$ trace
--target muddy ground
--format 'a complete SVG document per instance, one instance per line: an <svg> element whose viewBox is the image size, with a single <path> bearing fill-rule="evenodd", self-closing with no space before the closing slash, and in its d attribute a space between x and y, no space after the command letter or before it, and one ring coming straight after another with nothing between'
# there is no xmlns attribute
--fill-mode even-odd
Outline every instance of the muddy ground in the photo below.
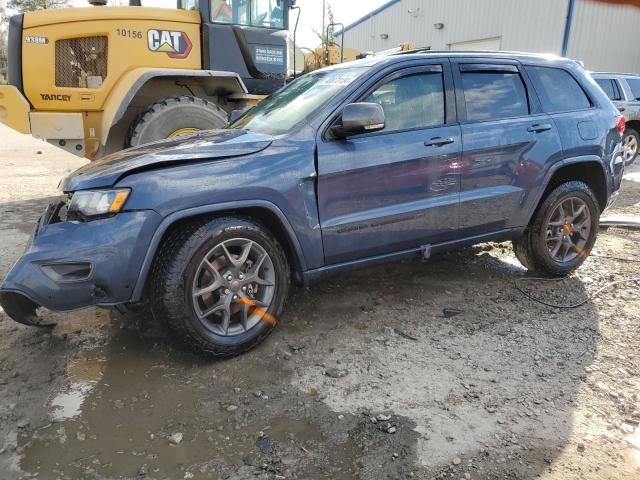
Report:
<svg viewBox="0 0 640 480"><path fill-rule="evenodd" d="M0 313L0 478L87 479L145 478L154 479L463 479L640 479L640 283L628 283L594 294L609 282L640 277L640 232L613 229L601 233L592 257L576 275L559 282L521 282L527 275L514 258L509 244L486 244L422 262L397 263L333 277L308 291L296 290L276 332L258 349L229 361L206 361L173 344L161 326L147 319L96 310L50 316L61 322L51 331L22 327ZM84 163L47 145L15 134L0 126L0 276L20 254L43 207L56 192L59 178ZM640 214L640 166L626 179L622 197L611 213ZM515 286L549 303L570 304L589 298L584 306L574 309L551 308L526 298Z"/></svg>

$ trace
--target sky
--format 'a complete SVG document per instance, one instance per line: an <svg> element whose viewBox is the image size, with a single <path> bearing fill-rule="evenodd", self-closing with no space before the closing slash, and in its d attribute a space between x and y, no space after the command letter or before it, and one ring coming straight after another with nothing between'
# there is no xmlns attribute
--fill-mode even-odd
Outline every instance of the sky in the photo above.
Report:
<svg viewBox="0 0 640 480"><path fill-rule="evenodd" d="M322 31L322 0L298 0L297 4L301 7L302 11L298 28L297 43L302 46L312 48L317 47L320 42L316 35L313 34L313 30ZM334 20L348 25L386 2L388 0L328 0L334 13ZM292 17L292 22L296 20Z"/></svg>
<svg viewBox="0 0 640 480"><path fill-rule="evenodd" d="M319 32L322 30L322 0L298 0L297 3L301 8L301 13L297 36L297 44L303 47L314 48L318 46L320 42L318 38L313 32L315 30ZM386 2L388 0L327 0L327 4L330 4L334 13L334 20L348 25ZM146 6L153 6L169 8L173 8L178 3L174 0L142 0L142 4ZM72 0L72 4L76 6L87 6L87 0ZM113 3L127 4L129 0L112 0ZM292 12L291 24L295 22L296 11Z"/></svg>

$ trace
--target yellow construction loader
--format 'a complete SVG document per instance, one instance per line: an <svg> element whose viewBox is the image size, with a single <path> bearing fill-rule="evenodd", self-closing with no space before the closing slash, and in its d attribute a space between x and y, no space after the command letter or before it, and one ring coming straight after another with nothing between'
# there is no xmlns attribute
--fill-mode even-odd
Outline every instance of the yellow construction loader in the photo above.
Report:
<svg viewBox="0 0 640 480"><path fill-rule="evenodd" d="M290 14L295 7L295 0L177 0L176 9L140 7L140 0L131 0L129 7L105 7L106 0L90 0L97 8L72 8L24 13L10 18L8 52L8 85L0 87L0 122L18 131L47 141L77 155L95 159L128 147L203 130L225 127L232 112L245 110L283 85L299 71L305 73L322 67L356 59L364 55L331 42L304 56L304 65L296 65L295 32L293 45L288 31ZM409 44L404 44L393 51L410 49Z"/></svg>
<svg viewBox="0 0 640 480"><path fill-rule="evenodd" d="M296 0L178 0L175 10L139 6L59 9L25 13L11 17L9 27L8 85L0 86L0 121L18 131L50 142L73 153L93 159L124 148L200 130L226 126L229 112L245 109L282 86L293 71L290 66L289 15ZM89 3L104 4L104 0Z"/></svg>

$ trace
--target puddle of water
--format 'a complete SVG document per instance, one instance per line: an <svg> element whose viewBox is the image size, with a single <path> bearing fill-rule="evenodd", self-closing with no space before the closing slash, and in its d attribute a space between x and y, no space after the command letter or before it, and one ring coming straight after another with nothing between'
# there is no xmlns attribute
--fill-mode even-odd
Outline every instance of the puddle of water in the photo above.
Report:
<svg viewBox="0 0 640 480"><path fill-rule="evenodd" d="M307 442L319 442L323 440L323 436L318 426L306 420L293 419L288 417L280 416L270 420L267 432L274 440L282 442L289 441L292 435L300 441Z"/></svg>
<svg viewBox="0 0 640 480"><path fill-rule="evenodd" d="M102 378L102 368L105 361L95 350L79 352L73 360L68 364L66 376L70 383L70 385L67 390L58 394L51 400L50 404L52 409L50 415L53 421L60 421L73 418L81 414L82 405L93 389Z"/></svg>
<svg viewBox="0 0 640 480"><path fill-rule="evenodd" d="M67 392L60 393L53 398L50 403L52 410L50 414L53 421L60 421L72 418L81 415L81 408L84 401L90 393L92 389L92 385L81 383L73 384Z"/></svg>
<svg viewBox="0 0 640 480"><path fill-rule="evenodd" d="M65 334L70 334L80 330L87 331L96 331L101 327L110 323L109 311L102 309L92 309L90 310L82 310L61 314L56 314L62 317L54 329L54 334L60 335Z"/></svg>

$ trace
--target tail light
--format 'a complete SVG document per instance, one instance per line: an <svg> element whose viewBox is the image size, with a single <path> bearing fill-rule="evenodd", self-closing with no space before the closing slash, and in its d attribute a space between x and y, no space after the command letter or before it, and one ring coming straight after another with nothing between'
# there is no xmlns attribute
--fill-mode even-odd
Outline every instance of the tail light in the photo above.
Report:
<svg viewBox="0 0 640 480"><path fill-rule="evenodd" d="M626 121L623 115L618 118L617 125L617 130L620 134L622 136L626 128Z"/></svg>

